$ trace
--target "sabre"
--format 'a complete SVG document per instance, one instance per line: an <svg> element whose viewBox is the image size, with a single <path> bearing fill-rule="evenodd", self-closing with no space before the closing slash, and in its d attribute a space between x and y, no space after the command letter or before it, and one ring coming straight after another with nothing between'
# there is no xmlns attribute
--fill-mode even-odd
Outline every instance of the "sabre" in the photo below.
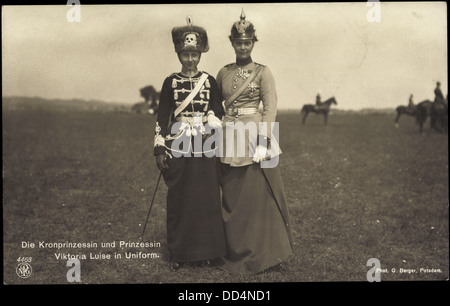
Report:
<svg viewBox="0 0 450 306"><path fill-rule="evenodd" d="M160 171L159 174L156 184L152 199L148 212L145 224L144 225L143 231L141 235L140 239L142 239L145 232L148 221L150 214L154 201L155 197L158 187L162 174L162 171Z"/></svg>

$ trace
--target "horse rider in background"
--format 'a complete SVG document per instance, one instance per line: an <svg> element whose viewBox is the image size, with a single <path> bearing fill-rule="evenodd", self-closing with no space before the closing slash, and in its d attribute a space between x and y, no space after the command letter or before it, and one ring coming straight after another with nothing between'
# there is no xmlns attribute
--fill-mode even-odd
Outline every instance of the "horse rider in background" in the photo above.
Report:
<svg viewBox="0 0 450 306"><path fill-rule="evenodd" d="M413 100L413 94L411 94L409 98L408 108L413 109L415 106Z"/></svg>
<svg viewBox="0 0 450 306"><path fill-rule="evenodd" d="M318 93L316 97L316 104L315 106L316 110L320 109L321 105L322 105L321 98L320 94Z"/></svg>
<svg viewBox="0 0 450 306"><path fill-rule="evenodd" d="M434 102L437 103L444 103L444 97L442 92L440 88L440 82L438 82L437 81L435 91L434 89L435 98Z"/></svg>

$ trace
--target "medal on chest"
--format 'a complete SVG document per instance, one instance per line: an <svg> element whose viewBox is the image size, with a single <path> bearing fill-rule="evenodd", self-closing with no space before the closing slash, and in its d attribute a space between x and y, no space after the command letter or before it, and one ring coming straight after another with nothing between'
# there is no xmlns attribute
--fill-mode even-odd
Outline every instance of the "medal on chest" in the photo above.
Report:
<svg viewBox="0 0 450 306"><path fill-rule="evenodd" d="M247 87L249 90L248 96L251 98L253 98L255 96L255 92L258 87L254 82L251 82Z"/></svg>
<svg viewBox="0 0 450 306"><path fill-rule="evenodd" d="M237 76L244 79L244 80L250 76L250 71L248 69L238 68L238 71Z"/></svg>

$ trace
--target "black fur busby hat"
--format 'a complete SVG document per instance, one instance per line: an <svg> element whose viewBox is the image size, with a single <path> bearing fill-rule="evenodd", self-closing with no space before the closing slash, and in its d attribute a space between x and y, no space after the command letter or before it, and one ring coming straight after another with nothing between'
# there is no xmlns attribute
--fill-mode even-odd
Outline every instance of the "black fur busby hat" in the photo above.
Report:
<svg viewBox="0 0 450 306"><path fill-rule="evenodd" d="M201 27L193 25L192 19L189 15L186 19L188 25L181 27L176 27L172 29L172 39L174 44L175 50L178 53L185 51L196 51L204 53L208 51L209 47L207 33L205 29Z"/></svg>

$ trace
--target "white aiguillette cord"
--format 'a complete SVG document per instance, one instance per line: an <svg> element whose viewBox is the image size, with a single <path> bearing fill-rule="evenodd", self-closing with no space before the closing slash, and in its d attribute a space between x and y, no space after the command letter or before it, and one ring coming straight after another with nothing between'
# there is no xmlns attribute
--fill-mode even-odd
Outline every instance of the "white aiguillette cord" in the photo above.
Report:
<svg viewBox="0 0 450 306"><path fill-rule="evenodd" d="M206 80L208 76L208 74L203 72L196 86L195 87L183 102L179 106L174 112L174 117L175 117L182 111L186 108L188 104L192 101L195 96L200 90Z"/></svg>

